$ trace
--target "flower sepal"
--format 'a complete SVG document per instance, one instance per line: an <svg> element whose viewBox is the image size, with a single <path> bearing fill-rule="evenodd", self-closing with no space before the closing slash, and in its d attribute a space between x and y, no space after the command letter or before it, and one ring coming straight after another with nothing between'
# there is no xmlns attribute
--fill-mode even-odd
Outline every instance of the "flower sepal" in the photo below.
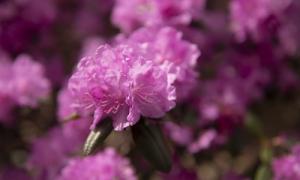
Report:
<svg viewBox="0 0 300 180"><path fill-rule="evenodd" d="M85 155L89 155L92 153L102 144L112 131L113 129L112 123L110 119L104 119L99 123L98 123L94 129L90 132L84 144L83 150L83 154Z"/></svg>

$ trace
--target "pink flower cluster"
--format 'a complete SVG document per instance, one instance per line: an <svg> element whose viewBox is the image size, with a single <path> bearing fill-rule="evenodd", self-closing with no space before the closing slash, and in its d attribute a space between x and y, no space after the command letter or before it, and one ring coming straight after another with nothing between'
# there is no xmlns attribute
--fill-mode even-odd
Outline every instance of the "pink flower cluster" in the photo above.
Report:
<svg viewBox="0 0 300 180"><path fill-rule="evenodd" d="M67 166L63 169L61 175L58 179L61 180L82 180L86 179L105 180L117 179L124 180L133 180L137 179L134 171L130 164L129 160L128 160L117 154L115 150L109 148L96 155L83 158L78 158L71 160Z"/></svg>
<svg viewBox="0 0 300 180"><path fill-rule="evenodd" d="M31 153L28 159L27 164L28 168L35 172L35 178L40 179L48 179L50 180L56 178L62 169L73 155L81 152L82 145L88 133L88 126L84 125L84 123L87 124L86 121L80 120L75 121L67 123L62 127L55 127L49 130L49 132L43 136L38 138L33 141L32 146Z"/></svg>
<svg viewBox="0 0 300 180"><path fill-rule="evenodd" d="M271 136L284 131L291 133L299 128L298 118L300 67L300 0L230 0L226 1L186 0L1 0L0 6L0 179L41 179L46 180L59 179L63 180L80 179L135 179L142 178L157 179L245 179L244 174L254 177L262 171L260 167L268 169L273 168L272 178L294 180L300 179L300 170L299 145L295 146L289 154L276 158L277 150L288 149L300 140L279 140ZM80 156L82 149L99 144L104 151L85 158ZM129 153L135 167L138 177L127 159L118 155L116 151L106 146L111 146L124 154ZM171 164L169 157L173 157L173 166L169 173L159 173L153 169L168 170ZM98 128L103 121L112 123L113 130L110 125L102 128ZM255 142L262 142L262 147L257 148ZM266 146L274 154L265 153ZM167 148L171 149L171 155L167 156ZM166 142L157 140L162 137ZM139 136L144 140L140 144ZM140 149L145 153L136 153ZM164 132L159 133L160 126ZM244 166L239 166L241 160ZM103 134L108 136L102 139ZM145 164L144 159L150 162Z"/></svg>
<svg viewBox="0 0 300 180"><path fill-rule="evenodd" d="M0 4L0 45L1 49L16 53L21 53L26 49L33 44L32 39L41 34L47 30L54 20L57 14L56 8L54 2L47 0L42 2L38 0L29 0L27 1L5 1Z"/></svg>
<svg viewBox="0 0 300 180"><path fill-rule="evenodd" d="M48 80L45 76L45 71L43 66L37 62L33 61L31 57L27 55L19 55L13 63L8 58L3 55L0 61L0 100L2 107L0 111L0 120L8 120L9 113L13 107L17 105L22 106L37 107L39 101L45 99L49 95L50 91L50 84Z"/></svg>
<svg viewBox="0 0 300 180"><path fill-rule="evenodd" d="M69 90L66 88L62 88L58 95L58 108L57 115L58 119L62 124L62 129L65 137L70 138L68 139L73 139L77 142L82 143L84 139L87 135L89 131L89 127L91 122L91 118L85 116L80 114L72 107L73 99L71 95Z"/></svg>
<svg viewBox="0 0 300 180"><path fill-rule="evenodd" d="M295 145L292 149L292 150L291 154L280 157L274 160L273 159L272 165L274 176L274 180L283 180L281 179L288 180L295 180L300 178L300 147L299 145Z"/></svg>
<svg viewBox="0 0 300 180"><path fill-rule="evenodd" d="M174 85L176 88L176 92L177 102L187 99L191 94L197 83L197 79L198 75L195 69L200 53L196 45L189 42L183 39L182 33L173 28L167 27L160 28L158 27L150 27L146 28L142 28L132 33L128 39L127 43L134 44L139 44L141 51L145 57L152 60L155 64L159 65L165 63L171 64L170 73L174 74L176 78Z"/></svg>
<svg viewBox="0 0 300 180"><path fill-rule="evenodd" d="M243 42L249 37L257 41L261 41L266 39L270 39L276 37L279 41L282 49L284 49L288 54L292 54L296 53L299 48L299 39L297 35L300 31L300 27L297 20L300 7L299 1L295 0L249 0L251 1L243 0L231 0L230 4L231 22L232 29L238 41Z"/></svg>
<svg viewBox="0 0 300 180"><path fill-rule="evenodd" d="M206 0L142 0L134 0L130 1L124 0L117 0L114 9L113 8L112 22L117 26L124 32L131 32L136 29L142 26L165 25L176 25L181 24L186 25L190 23L194 17L199 16L201 10L204 6Z"/></svg>
<svg viewBox="0 0 300 180"><path fill-rule="evenodd" d="M185 41L181 40L181 35L174 29L168 27L157 30L143 29L122 42L113 47L108 45L100 46L96 53L80 60L74 73L70 78L68 87L74 99L73 106L82 112L94 114L94 120L92 128L102 119L109 116L113 119L114 130L121 130L136 123L142 116L153 118L159 118L163 117L165 113L174 107L176 98L175 93L174 81L177 80L181 83L188 79L186 73L194 73L192 69L195 65L199 53L193 45ZM157 38L143 38L143 35L147 36L149 32L157 33ZM172 38L175 34L175 39Z"/></svg>
<svg viewBox="0 0 300 180"><path fill-rule="evenodd" d="M70 93L67 88L62 88L58 95L58 106L57 117L61 122L61 126L50 129L49 132L33 141L31 153L26 166L35 171L35 177L38 179L53 179L57 177L61 170L66 164L73 156L73 155L81 152L82 145L89 132L89 128L91 121L88 117L80 117L76 119L72 120L72 116L73 117L77 116L75 109L71 106L73 101Z"/></svg>
<svg viewBox="0 0 300 180"><path fill-rule="evenodd" d="M272 1L274 0L249 0L251 1L243 0L232 0L230 6L231 15L232 21L232 28L235 33L238 40L243 41L246 39L248 34L250 33L254 39L262 38L260 33L262 32L260 28L264 27L265 24L268 18L271 18L271 16L280 16L285 9L291 4L291 0L286 1L278 0Z"/></svg>

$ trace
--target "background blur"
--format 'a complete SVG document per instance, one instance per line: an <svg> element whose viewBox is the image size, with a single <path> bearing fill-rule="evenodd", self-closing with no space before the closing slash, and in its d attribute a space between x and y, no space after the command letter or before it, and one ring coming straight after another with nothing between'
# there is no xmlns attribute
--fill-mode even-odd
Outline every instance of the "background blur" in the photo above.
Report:
<svg viewBox="0 0 300 180"><path fill-rule="evenodd" d="M98 46L107 43L113 45L140 28L155 26L170 26L180 33L184 41L195 44L201 53L194 68L198 75L190 91L184 91L187 99L178 101L175 108L169 112L160 124L174 158L173 168L170 173L160 173L146 165L140 154L136 153L129 130L112 133L105 142L105 146L114 146L121 155L129 157L137 175L141 179L248 179L280 179L295 180L300 177L299 169L293 176L278 175L274 164L275 160L293 153L299 139L300 121L300 93L299 84L300 63L299 59L300 37L300 1L295 0L181 0L52 0L0 0L0 179L57 179L61 171L70 158L78 156L89 130L90 123L65 122L66 116L60 111L65 101L63 91L77 63L81 58L94 52ZM289 164L300 165L299 158Z"/></svg>

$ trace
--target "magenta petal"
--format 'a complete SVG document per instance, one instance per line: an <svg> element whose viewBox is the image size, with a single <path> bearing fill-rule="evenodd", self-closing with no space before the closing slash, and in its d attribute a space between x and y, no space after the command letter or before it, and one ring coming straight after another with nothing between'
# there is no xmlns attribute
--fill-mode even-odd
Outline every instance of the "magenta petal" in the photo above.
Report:
<svg viewBox="0 0 300 180"><path fill-rule="evenodd" d="M132 125L136 122L131 122L127 121L128 109L128 107L126 106L122 106L119 111L115 114L114 114L112 118L113 118L113 125L115 130L118 131L122 130L127 127Z"/></svg>
<svg viewBox="0 0 300 180"><path fill-rule="evenodd" d="M94 129L96 126L100 121L102 119L103 113L101 109L102 108L97 108L94 113L93 124L92 122L91 129Z"/></svg>
<svg viewBox="0 0 300 180"><path fill-rule="evenodd" d="M136 123L140 118L140 113L135 104L133 102L132 105L129 109L129 113L127 117L127 119L129 122Z"/></svg>

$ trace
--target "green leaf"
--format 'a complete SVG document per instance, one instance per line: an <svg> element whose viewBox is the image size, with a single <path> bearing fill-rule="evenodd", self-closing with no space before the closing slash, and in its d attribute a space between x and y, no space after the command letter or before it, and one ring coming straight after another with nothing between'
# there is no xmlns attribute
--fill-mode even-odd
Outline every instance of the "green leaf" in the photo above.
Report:
<svg viewBox="0 0 300 180"><path fill-rule="evenodd" d="M260 138L262 138L264 135L261 122L258 119L253 113L248 113L246 117L245 125L248 130L256 136Z"/></svg>
<svg viewBox="0 0 300 180"><path fill-rule="evenodd" d="M113 129L112 123L110 119L104 119L97 125L95 129L90 132L85 142L83 149L83 153L84 155L88 155L94 152L104 141L112 131Z"/></svg>
<svg viewBox="0 0 300 180"><path fill-rule="evenodd" d="M139 124L134 125L132 129L133 137L138 149L151 164L158 170L164 172L169 172L171 169L171 157L170 152L164 140L163 134L158 126L151 124L145 124L144 120L140 120Z"/></svg>
<svg viewBox="0 0 300 180"><path fill-rule="evenodd" d="M268 163L272 160L273 154L272 149L271 149L268 147L264 147L261 151L259 155L260 156L260 160L264 163Z"/></svg>
<svg viewBox="0 0 300 180"><path fill-rule="evenodd" d="M261 165L258 169L256 173L255 178L254 180L271 180L272 178L272 173L271 168L267 165Z"/></svg>

